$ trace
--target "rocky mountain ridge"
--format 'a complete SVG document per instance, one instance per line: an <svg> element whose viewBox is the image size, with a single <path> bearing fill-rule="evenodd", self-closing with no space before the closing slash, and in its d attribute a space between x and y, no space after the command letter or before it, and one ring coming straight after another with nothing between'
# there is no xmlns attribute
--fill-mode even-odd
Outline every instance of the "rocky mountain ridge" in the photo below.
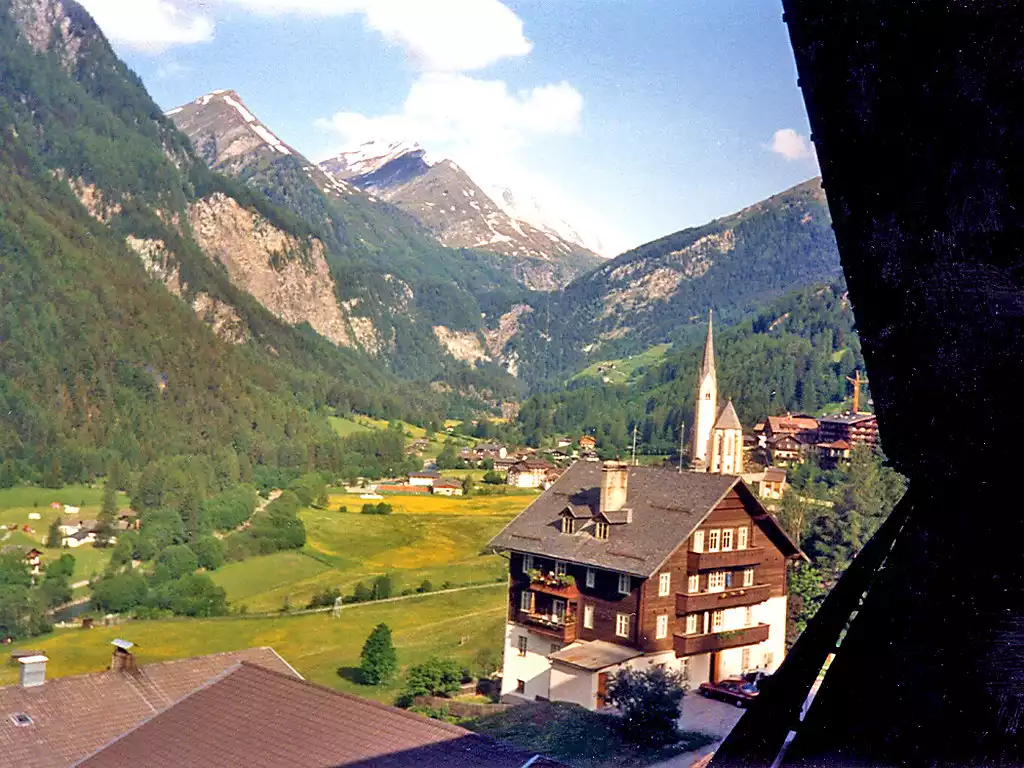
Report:
<svg viewBox="0 0 1024 768"><path fill-rule="evenodd" d="M460 248L478 248L506 256L549 262L547 269L524 261L525 268L512 273L532 290L556 290L573 277L601 264L600 257L583 245L578 235L563 221L559 227L549 222L537 226L518 209L512 191L502 188L489 193L479 186L453 159L431 159L422 147L412 142L367 142L321 163L320 167L334 180L351 184L395 205L415 218L445 246ZM539 205L522 206L533 211L535 221L541 218Z"/></svg>

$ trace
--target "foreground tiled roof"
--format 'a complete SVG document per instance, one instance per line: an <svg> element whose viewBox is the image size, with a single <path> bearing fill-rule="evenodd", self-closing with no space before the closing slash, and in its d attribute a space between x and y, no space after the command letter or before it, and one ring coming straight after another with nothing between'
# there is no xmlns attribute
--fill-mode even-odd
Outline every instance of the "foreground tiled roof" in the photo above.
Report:
<svg viewBox="0 0 1024 768"><path fill-rule="evenodd" d="M491 541L491 547L535 554L647 577L683 542L700 522L728 492L740 482L737 477L693 472L678 472L659 468L629 467L626 506L632 510L632 522L615 526L608 540L595 539L590 521L577 526L577 534L561 534L560 515L568 506L575 515L586 505L594 515L598 512L602 464L582 461L569 468L564 475Z"/></svg>
<svg viewBox="0 0 1024 768"><path fill-rule="evenodd" d="M520 768L535 755L470 731L323 687L244 662L174 706L79 763L86 768L294 768L344 766L367 768ZM537 768L555 768L562 764L539 758L532 763Z"/></svg>
<svg viewBox="0 0 1024 768"><path fill-rule="evenodd" d="M254 648L246 650L144 665L135 674L118 671L105 671L70 677L50 679L42 686L24 689L18 686L0 687L0 765L21 768L62 768L70 765L161 711L241 661L250 662L297 678L295 671L270 648ZM10 716L23 713L32 718L32 725L16 726Z"/></svg>

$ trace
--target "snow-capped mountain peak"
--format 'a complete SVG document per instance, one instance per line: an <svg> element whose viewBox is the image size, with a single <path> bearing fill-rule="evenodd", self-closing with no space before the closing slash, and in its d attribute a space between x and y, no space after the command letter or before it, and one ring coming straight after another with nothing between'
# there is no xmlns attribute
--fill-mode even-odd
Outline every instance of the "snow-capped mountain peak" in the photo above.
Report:
<svg viewBox="0 0 1024 768"><path fill-rule="evenodd" d="M563 218L554 214L541 202L536 197L518 194L508 187L497 185L490 185L484 189L487 195L511 218L528 224L548 234L556 236L565 241L579 245L599 254L603 253L603 247L600 237L593 233L586 233Z"/></svg>
<svg viewBox="0 0 1024 768"><path fill-rule="evenodd" d="M333 173L342 173L347 176L364 176L375 172L389 163L405 155L417 157L429 165L425 151L416 141L392 141L372 140L341 152L330 161Z"/></svg>

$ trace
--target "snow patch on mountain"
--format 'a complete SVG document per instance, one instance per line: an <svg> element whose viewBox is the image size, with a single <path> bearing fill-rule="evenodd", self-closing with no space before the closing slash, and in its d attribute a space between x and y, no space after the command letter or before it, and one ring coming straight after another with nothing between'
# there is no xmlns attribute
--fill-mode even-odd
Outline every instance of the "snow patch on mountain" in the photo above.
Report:
<svg viewBox="0 0 1024 768"><path fill-rule="evenodd" d="M370 174L404 155L416 153L429 165L433 164L427 160L425 151L418 143L409 141L393 141L372 140L363 143L351 149L342 151L330 161L338 166L334 173L343 173L347 176L361 176Z"/></svg>
<svg viewBox="0 0 1024 768"><path fill-rule="evenodd" d="M552 237L579 245L599 254L603 253L603 245L599 236L594 233L585 233L561 217L553 213L534 196L518 194L506 186L491 183L484 190L493 202L512 219L524 222Z"/></svg>

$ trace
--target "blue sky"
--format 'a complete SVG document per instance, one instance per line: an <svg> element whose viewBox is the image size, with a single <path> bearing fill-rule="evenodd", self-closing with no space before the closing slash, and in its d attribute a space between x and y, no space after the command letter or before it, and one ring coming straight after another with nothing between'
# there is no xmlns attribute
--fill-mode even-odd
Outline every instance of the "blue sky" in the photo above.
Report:
<svg viewBox="0 0 1024 768"><path fill-rule="evenodd" d="M818 173L778 0L301 0L83 0L123 58L138 72L159 104L167 110L215 89L234 88L263 122L311 159L319 160L365 138L419 140L433 156L452 157L482 183L502 183L534 195L584 230L598 233L608 255L739 209Z"/></svg>

